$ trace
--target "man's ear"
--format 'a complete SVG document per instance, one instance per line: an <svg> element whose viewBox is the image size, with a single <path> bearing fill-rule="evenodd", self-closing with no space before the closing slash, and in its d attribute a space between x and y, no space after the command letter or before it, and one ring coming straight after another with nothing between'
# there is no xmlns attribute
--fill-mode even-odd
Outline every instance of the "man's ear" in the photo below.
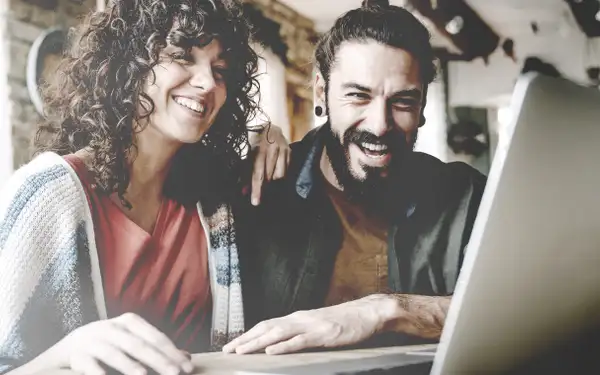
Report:
<svg viewBox="0 0 600 375"><path fill-rule="evenodd" d="M315 106L321 106L325 111L326 105L326 94L325 81L321 73L317 72L315 76L315 82L313 86L313 97L314 95Z"/></svg>
<svg viewBox="0 0 600 375"><path fill-rule="evenodd" d="M422 98L421 103L421 109L420 114L419 125L417 126L421 127L426 124L426 119L424 115L424 113L427 101L428 85L424 85L423 88Z"/></svg>

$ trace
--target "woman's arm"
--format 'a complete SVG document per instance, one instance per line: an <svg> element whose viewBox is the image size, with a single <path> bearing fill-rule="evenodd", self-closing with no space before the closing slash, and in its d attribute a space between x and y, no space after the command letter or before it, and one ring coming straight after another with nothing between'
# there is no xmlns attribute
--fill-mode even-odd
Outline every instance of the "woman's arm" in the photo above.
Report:
<svg viewBox="0 0 600 375"><path fill-rule="evenodd" d="M47 154L37 158L28 165L16 172L0 193L0 302L0 373L21 374L32 374L55 368L68 367L86 374L100 374L104 372L101 363L126 374L141 374L150 368L162 375L178 374L181 370L188 373L193 370L190 360L163 334L135 314L127 314L108 320L100 320L96 309L90 273L90 243L86 237L85 222L91 223L91 217L85 217L87 201L72 172L56 154Z"/></svg>
<svg viewBox="0 0 600 375"><path fill-rule="evenodd" d="M191 373L194 369L189 355L177 349L173 343L162 333L138 316L134 314L125 314L116 318L94 322L80 327L62 339L57 343L27 363L11 371L6 375L31 375L44 372L52 369L69 368L86 375L103 375L105 371L102 365L108 366L126 375L139 375L147 373L147 367L162 375L176 375L182 373Z"/></svg>

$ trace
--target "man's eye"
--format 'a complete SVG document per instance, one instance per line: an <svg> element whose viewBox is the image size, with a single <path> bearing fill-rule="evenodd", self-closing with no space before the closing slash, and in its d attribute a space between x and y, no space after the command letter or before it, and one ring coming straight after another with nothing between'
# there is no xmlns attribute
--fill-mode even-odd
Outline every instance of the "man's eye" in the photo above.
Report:
<svg viewBox="0 0 600 375"><path fill-rule="evenodd" d="M410 98L398 98L391 101L392 105L405 108L408 107L413 107L417 106L418 102L414 99Z"/></svg>
<svg viewBox="0 0 600 375"><path fill-rule="evenodd" d="M354 98L362 100L366 100L369 99L369 95L365 93L359 92L352 92L347 94L348 97Z"/></svg>

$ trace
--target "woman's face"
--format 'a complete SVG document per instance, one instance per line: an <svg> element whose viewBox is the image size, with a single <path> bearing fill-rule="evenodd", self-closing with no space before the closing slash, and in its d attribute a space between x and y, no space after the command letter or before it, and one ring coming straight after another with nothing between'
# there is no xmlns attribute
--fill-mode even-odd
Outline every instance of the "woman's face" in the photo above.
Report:
<svg viewBox="0 0 600 375"><path fill-rule="evenodd" d="M153 68L155 81L147 80L143 91L151 98L154 104L154 110L148 119L148 126L170 141L181 144L197 143L210 128L227 99L227 92L224 78L228 67L222 55L222 48L220 42L215 38L209 44L203 47L193 47L187 51L182 48L169 44L160 52L160 63Z"/></svg>

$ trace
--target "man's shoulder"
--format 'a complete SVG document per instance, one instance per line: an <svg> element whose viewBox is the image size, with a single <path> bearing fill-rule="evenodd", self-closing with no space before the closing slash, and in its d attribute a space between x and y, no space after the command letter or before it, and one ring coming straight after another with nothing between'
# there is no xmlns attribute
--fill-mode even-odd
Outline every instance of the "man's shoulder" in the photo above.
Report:
<svg viewBox="0 0 600 375"><path fill-rule="evenodd" d="M274 194L278 196L284 195L292 193L296 194L296 184L303 170L308 167L312 167L312 165L307 165L307 161L311 153L315 151L315 147L317 144L319 131L322 127L318 127L311 130L300 140L290 144L291 152L290 161L284 178L274 181L270 181L267 187L267 194ZM305 171L307 173L311 172Z"/></svg>
<svg viewBox="0 0 600 375"><path fill-rule="evenodd" d="M304 163L309 154L317 143L318 138L322 127L316 127L307 132L302 139L297 141L290 144L291 151L291 165L300 168Z"/></svg>
<svg viewBox="0 0 600 375"><path fill-rule="evenodd" d="M430 155L424 153L414 152L414 174L417 180L416 186L421 191L428 192L440 197L453 198L458 198L467 194L474 194L479 197L483 192L487 180L486 176L473 167L466 163L457 161L453 162L444 162Z"/></svg>

